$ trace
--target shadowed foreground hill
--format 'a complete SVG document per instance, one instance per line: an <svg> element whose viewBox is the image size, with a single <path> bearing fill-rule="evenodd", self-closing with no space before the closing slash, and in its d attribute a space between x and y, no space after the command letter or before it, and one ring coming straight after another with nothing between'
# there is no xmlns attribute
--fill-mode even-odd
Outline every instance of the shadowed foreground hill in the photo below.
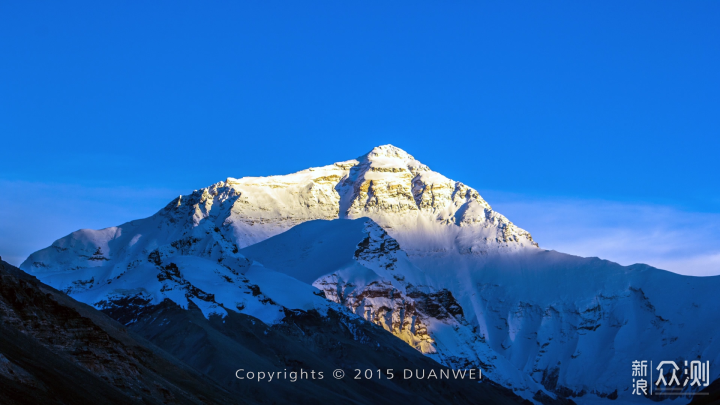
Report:
<svg viewBox="0 0 720 405"><path fill-rule="evenodd" d="M206 319L197 308L181 309L169 300L150 308L131 326L125 327L104 314L61 293L5 262L0 263L0 404L199 404L344 402L349 404L388 403L410 400L414 403L466 403L519 404L523 401L511 392L490 382L401 380L401 368L439 370L444 368L375 325L339 313L331 314L329 319L311 312L289 311L283 323L269 327L254 318L242 314ZM255 371L323 370L325 379L293 382L283 380L268 383L237 380L234 371L239 368ZM375 369L397 369L395 379L354 380L350 368ZM338 382L330 374L336 368L345 368L348 375Z"/></svg>
<svg viewBox="0 0 720 405"><path fill-rule="evenodd" d="M166 404L241 403L228 392L208 378L190 368L93 308L72 299L5 262L0 263L0 404Z"/></svg>

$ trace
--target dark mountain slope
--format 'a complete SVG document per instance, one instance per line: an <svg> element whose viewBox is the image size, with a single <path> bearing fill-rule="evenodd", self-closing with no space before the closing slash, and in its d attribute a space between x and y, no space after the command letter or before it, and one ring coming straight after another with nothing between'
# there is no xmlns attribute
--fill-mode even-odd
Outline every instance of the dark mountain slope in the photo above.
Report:
<svg viewBox="0 0 720 405"><path fill-rule="evenodd" d="M0 262L0 404L175 404L302 403L391 404L408 400L418 404L519 404L524 402L511 391L489 382L402 379L402 369L425 370L446 368L419 353L381 328L345 313L330 312L326 318L315 312L288 311L284 323L270 327L247 315L232 313L225 318L213 317L207 320L196 306L185 310L168 300L159 305L145 309L137 321L126 328L104 314L61 293L7 263ZM235 371L241 368L250 371L323 371L323 379L291 381L287 379L263 382L236 379ZM372 380L354 380L354 368L376 370L395 369L395 379L377 379L377 370ZM331 376L335 368L345 368L346 377L338 381Z"/></svg>
<svg viewBox="0 0 720 405"><path fill-rule="evenodd" d="M0 263L0 404L172 404L239 403L222 388L203 375L174 359L98 311L75 301L5 262Z"/></svg>
<svg viewBox="0 0 720 405"><path fill-rule="evenodd" d="M418 352L380 327L344 313L331 311L325 316L320 316L317 312L287 311L285 321L278 325L268 326L249 316L232 312L226 317L212 316L208 321L196 306L185 310L168 300L143 315L130 328L188 364L210 376L223 386L245 398L262 403L315 403L319 400L350 404L396 404L400 401L410 401L415 404L503 404L522 403L521 399L507 389L500 387L489 381L433 380L403 379L403 369L424 370L427 376L430 369L439 370L447 368ZM312 370L323 373L323 379L311 379L292 382L287 379L258 381L238 380L234 374L238 370L266 372ZM356 380L354 369L372 370L374 378ZM390 380L384 375L379 380L377 370L394 369L394 378ZM332 370L342 368L346 374L342 380L332 378Z"/></svg>
<svg viewBox="0 0 720 405"><path fill-rule="evenodd" d="M720 379L715 379L707 388L703 389L699 395L693 397L690 403L692 405L716 405L720 404Z"/></svg>

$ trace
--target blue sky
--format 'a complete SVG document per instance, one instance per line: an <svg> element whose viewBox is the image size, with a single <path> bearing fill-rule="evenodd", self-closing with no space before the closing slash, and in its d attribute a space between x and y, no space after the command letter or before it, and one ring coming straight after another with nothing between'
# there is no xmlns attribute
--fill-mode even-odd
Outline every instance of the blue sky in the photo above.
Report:
<svg viewBox="0 0 720 405"><path fill-rule="evenodd" d="M175 196L233 176L281 174L358 156L377 145L391 143L408 151L435 170L477 188L496 209L535 235L541 245L572 253L609 258L625 264L642 261L685 273L720 274L720 193L717 158L720 139L720 2L621 2L351 2L153 2L149 4L97 2L1 2L0 3L0 130L3 152L0 161L0 254L15 262L73 230L86 227L99 228L150 215Z"/></svg>

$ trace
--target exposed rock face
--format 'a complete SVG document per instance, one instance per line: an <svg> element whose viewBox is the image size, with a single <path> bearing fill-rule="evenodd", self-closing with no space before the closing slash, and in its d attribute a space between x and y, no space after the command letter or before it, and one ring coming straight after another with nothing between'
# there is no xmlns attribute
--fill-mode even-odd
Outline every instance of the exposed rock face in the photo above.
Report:
<svg viewBox="0 0 720 405"><path fill-rule="evenodd" d="M428 332L428 324L432 322L441 322L457 326L464 321L462 310L450 292L445 289L438 291L426 285L422 277L417 274L414 281L406 278L409 262L405 253L400 249L400 245L380 227L372 221L367 221L364 230L367 236L358 244L353 256L356 262L366 268L374 271L377 278L371 281L359 282L353 278L354 274L349 274L343 271L330 273L316 280L313 285L324 292L326 298L347 307L355 313L385 329L425 354L437 354L438 350L432 337ZM440 354L434 357L439 361L447 364L446 358ZM469 362L479 368L481 362ZM411 269L417 273L421 273L420 269Z"/></svg>
<svg viewBox="0 0 720 405"><path fill-rule="evenodd" d="M431 170L406 152L391 145L386 145L375 148L355 165L337 186L337 190L342 196L340 210L341 216L351 218L370 217L387 230L411 255L418 251L421 255L431 251L473 251L477 254L498 250L514 250L537 247L529 233L517 227L503 216L495 212L477 191L459 182L451 180Z"/></svg>
<svg viewBox="0 0 720 405"><path fill-rule="evenodd" d="M465 318L464 308L449 289L432 285L423 270L414 265L398 243L373 221L368 219L353 220L313 221L302 224L282 234L241 250L241 254L264 263L269 267L309 283L321 290L327 299L344 306L357 315L383 328L421 352L443 364L456 368L481 367L489 378L503 378L505 372L514 369L513 365L492 351L477 333L478 328Z"/></svg>

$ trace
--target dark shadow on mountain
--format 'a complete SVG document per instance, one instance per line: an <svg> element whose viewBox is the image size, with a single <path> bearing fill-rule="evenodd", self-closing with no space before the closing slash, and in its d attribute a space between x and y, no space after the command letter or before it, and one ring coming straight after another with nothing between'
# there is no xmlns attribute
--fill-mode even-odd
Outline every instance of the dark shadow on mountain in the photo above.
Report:
<svg viewBox="0 0 720 405"><path fill-rule="evenodd" d="M242 403L226 390L205 376L180 362L95 309L74 300L62 293L41 283L35 278L4 262L0 262L0 404L163 404Z"/></svg>
<svg viewBox="0 0 720 405"><path fill-rule="evenodd" d="M207 320L193 304L186 310L169 301L145 309L136 322L126 327L93 308L78 302L3 261L0 270L0 404L178 404L299 403L396 404L401 401L424 404L528 404L509 390L488 381L403 379L403 370L447 370L377 326L344 313L331 311L324 317L316 312L286 311L286 318L281 324L269 326L252 317L230 311L227 317L212 316ZM240 380L235 376L238 369L255 372L307 371L308 378L292 382L287 378L272 381ZM375 378L356 380L354 369L372 370ZM343 368L347 374L340 381L332 378L332 370ZM323 372L323 379L309 377L311 371ZM394 369L395 379L387 379L386 369Z"/></svg>

